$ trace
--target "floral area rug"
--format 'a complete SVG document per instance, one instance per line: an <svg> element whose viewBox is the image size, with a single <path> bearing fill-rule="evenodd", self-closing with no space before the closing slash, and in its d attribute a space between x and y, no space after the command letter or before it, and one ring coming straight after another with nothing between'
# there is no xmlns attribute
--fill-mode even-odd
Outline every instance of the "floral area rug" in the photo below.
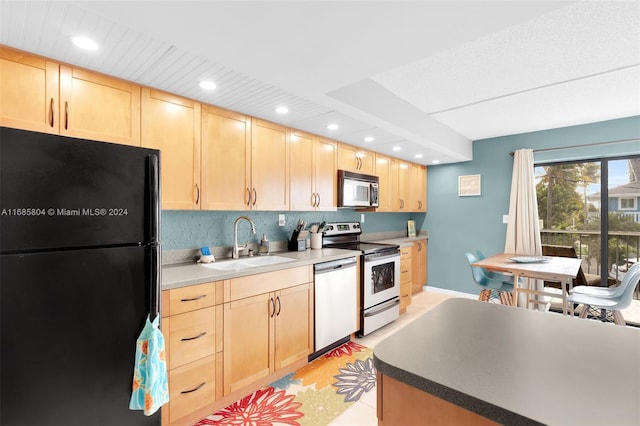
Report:
<svg viewBox="0 0 640 426"><path fill-rule="evenodd" d="M290 374L262 389L199 421L195 426L213 425L256 426L279 425L326 425L357 401L366 393L375 388L376 376L371 349L353 342L348 342L325 354L294 373Z"/></svg>

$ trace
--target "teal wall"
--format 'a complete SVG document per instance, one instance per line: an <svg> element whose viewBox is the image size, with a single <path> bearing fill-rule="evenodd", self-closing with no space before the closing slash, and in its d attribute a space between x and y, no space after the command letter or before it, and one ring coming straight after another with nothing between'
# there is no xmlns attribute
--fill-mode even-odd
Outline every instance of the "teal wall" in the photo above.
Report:
<svg viewBox="0 0 640 426"><path fill-rule="evenodd" d="M429 233L428 250L428 286L475 294L479 292L472 280L470 270L464 252L479 249L487 255L503 252L507 225L502 223L502 216L508 214L513 159L508 152L524 148L539 149L570 146L625 139L640 138L640 116L622 119L523 134L473 141L473 161L428 167L428 209L425 226ZM635 141L624 144L615 144L550 151L533 155L536 162L545 161L592 158L601 156L640 154L640 142ZM458 197L457 192L458 175L481 174L482 196Z"/></svg>
<svg viewBox="0 0 640 426"><path fill-rule="evenodd" d="M205 246L231 246L233 241L233 225L235 218L241 215L247 215L254 221L256 228L256 236L251 236L249 225L245 222L239 224L238 240L243 243L248 240L259 241L263 233L266 233L270 241L284 241L288 240L298 220L302 219L309 224L325 221L360 221L360 213L350 209L341 209L336 212L281 212L249 211L162 211L162 244L163 250L174 250L198 248ZM365 213L365 221L362 225L363 232L368 233L406 230L407 220L412 219L416 220L416 228L424 230L425 214L393 213ZM283 228L278 226L278 213L285 213L286 224Z"/></svg>

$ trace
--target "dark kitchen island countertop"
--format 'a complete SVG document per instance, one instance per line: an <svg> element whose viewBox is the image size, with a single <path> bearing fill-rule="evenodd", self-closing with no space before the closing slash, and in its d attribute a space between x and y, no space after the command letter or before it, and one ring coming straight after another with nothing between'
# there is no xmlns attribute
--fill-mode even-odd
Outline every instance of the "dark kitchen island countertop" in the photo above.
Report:
<svg viewBox="0 0 640 426"><path fill-rule="evenodd" d="M502 424L559 424L640 425L640 329L563 316L555 313L535 311L466 299L449 299L374 346L374 364L381 374Z"/></svg>

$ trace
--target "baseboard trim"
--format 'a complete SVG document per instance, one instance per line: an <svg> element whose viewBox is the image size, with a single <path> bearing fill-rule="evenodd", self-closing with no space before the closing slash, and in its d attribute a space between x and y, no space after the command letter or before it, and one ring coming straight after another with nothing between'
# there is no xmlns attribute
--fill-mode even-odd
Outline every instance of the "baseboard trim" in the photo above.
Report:
<svg viewBox="0 0 640 426"><path fill-rule="evenodd" d="M463 292L447 289L440 288L431 286L424 286L423 291L438 293L443 294L447 294L456 297L466 298L473 299L477 299L479 295L475 294L471 294Z"/></svg>

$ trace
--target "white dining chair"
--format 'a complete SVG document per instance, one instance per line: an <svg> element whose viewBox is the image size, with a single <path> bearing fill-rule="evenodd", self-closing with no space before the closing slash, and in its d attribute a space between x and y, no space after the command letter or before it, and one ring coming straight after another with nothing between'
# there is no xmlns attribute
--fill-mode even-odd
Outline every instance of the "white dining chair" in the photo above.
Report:
<svg viewBox="0 0 640 426"><path fill-rule="evenodd" d="M578 287L573 289L568 298L569 303L581 304L584 305L579 318L586 318L591 315L603 321L607 321L610 312L616 325L626 325L625 320L620 312L631 304L636 286L640 280L640 264L636 264L627 272L619 286L614 288L593 287L583 288Z"/></svg>

